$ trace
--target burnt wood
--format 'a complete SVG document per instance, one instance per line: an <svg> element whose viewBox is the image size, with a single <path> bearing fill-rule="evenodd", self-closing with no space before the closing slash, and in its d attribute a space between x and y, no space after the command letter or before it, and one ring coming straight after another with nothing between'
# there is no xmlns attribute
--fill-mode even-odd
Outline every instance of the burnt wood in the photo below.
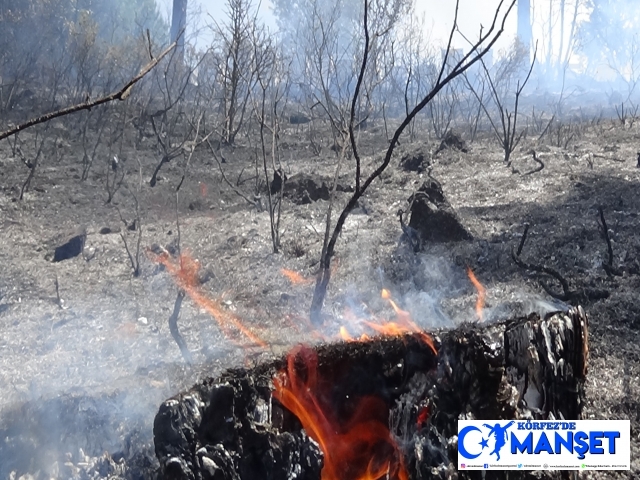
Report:
<svg viewBox="0 0 640 480"><path fill-rule="evenodd" d="M480 472L457 471L457 419L580 419L583 407L588 358L588 321L583 309L578 307L540 317L536 314L495 324L464 324L455 330L432 332L438 355L417 335L377 338L367 342L336 343L317 346L318 375L328 388L334 415L340 422L350 418L359 398L375 394L388 408L389 427L401 446L410 478L480 478ZM161 466L161 477L168 479L308 479L319 480L324 457L317 444L308 437L297 418L272 397L274 375L285 366L286 359L277 359L254 368L229 370L217 378L209 378L162 404L154 422L155 452ZM508 472L511 478L523 478L527 472ZM502 472L491 472L493 478L505 478Z"/></svg>

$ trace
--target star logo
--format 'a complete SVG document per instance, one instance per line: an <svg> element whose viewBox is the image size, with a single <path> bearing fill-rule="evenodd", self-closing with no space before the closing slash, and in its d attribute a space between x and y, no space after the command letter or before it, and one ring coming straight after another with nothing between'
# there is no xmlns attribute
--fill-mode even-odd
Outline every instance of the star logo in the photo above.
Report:
<svg viewBox="0 0 640 480"><path fill-rule="evenodd" d="M482 447L483 450L486 447L488 447L488 439L482 438L480 444Z"/></svg>

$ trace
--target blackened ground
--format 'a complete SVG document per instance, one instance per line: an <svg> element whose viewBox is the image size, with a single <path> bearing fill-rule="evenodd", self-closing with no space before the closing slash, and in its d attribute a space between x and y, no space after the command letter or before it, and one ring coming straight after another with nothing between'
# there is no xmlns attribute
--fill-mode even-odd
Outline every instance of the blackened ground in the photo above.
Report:
<svg viewBox="0 0 640 480"><path fill-rule="evenodd" d="M205 149L195 153L179 199L181 245L201 262L207 294L244 319L270 346L265 352L241 336L226 339L211 316L190 301L184 301L179 326L195 359L195 366L187 368L166 324L178 292L167 273L141 256L141 275L133 278L120 233L135 247L135 232L125 228L114 205L106 204L105 178L112 156L103 150L86 182L80 182L82 150L77 133L59 121L51 128L61 136L62 161L44 157L24 201L16 201L28 172L21 159L12 157L8 143L0 144L0 399L3 431L22 425L13 435L40 460L23 467L38 478L71 478L60 465L81 463L78 444L87 443L86 452L108 451L112 456L125 449L128 437L136 439L132 448L145 452L151 442L152 421L161 402L203 377L279 355L297 343L319 341L306 322L313 287L309 284L293 285L279 273L283 266L311 278L317 268L327 203L322 200L299 206L285 199L282 222L282 253L272 254L268 214L249 206L222 182L216 164ZM527 150L534 147L546 168L526 176L505 167L493 137L467 143L468 153L446 148L433 157L441 142L427 137L404 141L387 172L375 183L347 221L337 246L337 261L325 309L332 319L324 334L334 336L348 307L393 317L388 303L378 298L382 287L390 288L401 306L413 311L417 322L426 327L454 326L462 320L474 319L475 292L464 271L469 265L488 289L486 317L490 320L510 315L512 305L525 310L551 300L540 287L539 276L522 271L511 261L511 249L518 244L525 222L531 226L522 259L547 264L563 274L573 290L602 289L610 296L582 304L591 318L591 364L587 384L586 418L631 418L632 472L585 473L584 478L631 478L640 474L640 309L638 263L640 248L640 169L636 168L639 130L604 121L579 125L567 149L554 146L549 138L527 137L513 157L515 169L525 173L538 167ZM429 245L416 257L399 243L402 234L396 213L426 180L426 173L407 172L397 165L404 154L421 149L463 225L471 231L475 240L451 244ZM137 191L138 158L143 166L141 191L142 245L176 245L175 190L185 166L178 159L162 167L156 188L147 185L158 160L151 145L124 149L129 190ZM327 147L315 157L302 127L291 127L281 138L287 176L302 172L332 177L336 154ZM21 422L17 412L54 405L62 399L88 399L102 412L104 427L91 428L59 418L65 434L52 440L52 416L29 415ZM251 196L254 150L240 139L240 147L225 149L227 175ZM385 144L383 126L376 125L360 134L365 172L379 163ZM52 264L46 258L83 226L88 230L83 255ZM598 206L602 206L609 226L615 265L624 275L610 278L602 266L608 259L598 220ZM133 197L123 188L114 199L128 226L135 218ZM349 168L343 168L340 184L353 185ZM0 466L11 464L6 450L1 450ZM337 202L343 205L350 193L338 192ZM56 277L63 308L56 297ZM28 146L31 132L21 135Z"/></svg>

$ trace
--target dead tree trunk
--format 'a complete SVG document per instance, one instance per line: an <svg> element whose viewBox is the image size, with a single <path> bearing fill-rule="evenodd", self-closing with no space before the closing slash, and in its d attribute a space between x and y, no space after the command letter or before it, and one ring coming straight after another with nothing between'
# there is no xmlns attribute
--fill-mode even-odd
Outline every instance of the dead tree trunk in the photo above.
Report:
<svg viewBox="0 0 640 480"><path fill-rule="evenodd" d="M187 3L188 0L173 0L172 17L172 21L170 31L171 43L176 42L176 52L181 64L184 60L184 41L186 25Z"/></svg>
<svg viewBox="0 0 640 480"><path fill-rule="evenodd" d="M517 35L520 41L528 47L528 52L531 52L532 41L531 10L530 0L518 0L517 5Z"/></svg>
<svg viewBox="0 0 640 480"><path fill-rule="evenodd" d="M471 478L472 472L457 471L457 418L480 419L579 419L582 413L588 356L588 321L581 307L541 317L536 314L506 322L489 325L466 324L455 330L435 332L433 338L438 353L419 335L377 338L370 341L322 345L310 351L317 358L313 378L326 387L325 403L340 429L350 424L354 416L362 413L358 399L375 397L386 408L385 417L393 438L399 439L405 468L410 479L436 478ZM316 442L311 441L297 417L283 407L274 394L274 377L286 367L285 358L253 368L228 371L218 378L207 379L162 404L154 422L155 450L165 479L288 479L293 471L298 479L319 479L325 456ZM292 365L309 378L312 369L299 364L300 357L289 358L289 373ZM505 472L492 472L498 479Z"/></svg>

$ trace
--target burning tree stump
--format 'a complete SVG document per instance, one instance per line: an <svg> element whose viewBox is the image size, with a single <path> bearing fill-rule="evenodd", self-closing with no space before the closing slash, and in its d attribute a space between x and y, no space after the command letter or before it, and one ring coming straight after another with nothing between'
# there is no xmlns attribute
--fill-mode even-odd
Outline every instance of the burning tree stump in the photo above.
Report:
<svg viewBox="0 0 640 480"><path fill-rule="evenodd" d="M423 335L416 334L298 349L285 358L250 369L229 370L218 378L209 378L162 404L154 424L155 449L164 479L357 479L364 472L372 478L470 478L474 472L457 472L457 419L580 419L588 357L588 325L582 307L541 317L536 315L491 325L466 324L455 330L434 332L433 338L437 354Z"/></svg>

